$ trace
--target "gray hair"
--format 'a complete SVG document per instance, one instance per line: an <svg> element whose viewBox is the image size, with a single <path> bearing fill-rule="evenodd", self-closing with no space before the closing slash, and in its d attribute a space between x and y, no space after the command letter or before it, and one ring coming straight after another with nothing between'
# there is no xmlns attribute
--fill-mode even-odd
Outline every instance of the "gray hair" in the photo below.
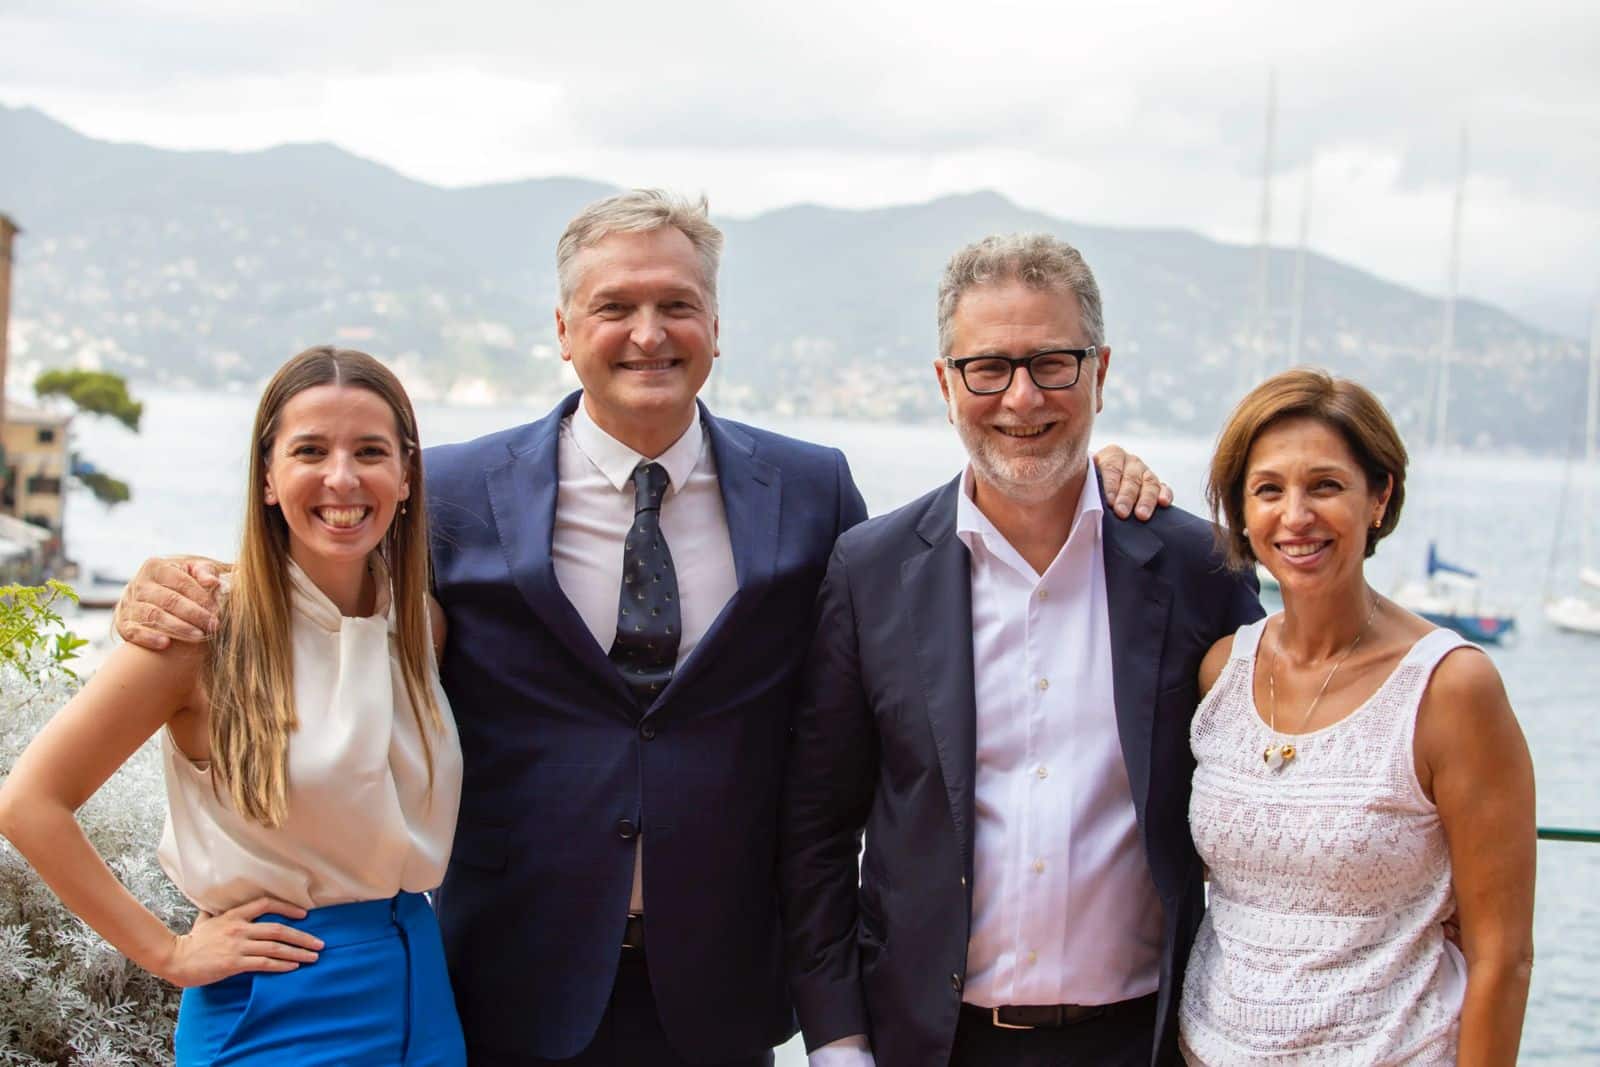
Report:
<svg viewBox="0 0 1600 1067"><path fill-rule="evenodd" d="M1100 292L1092 271L1078 250L1065 241L1043 233L992 235L958 250L947 265L938 290L938 327L940 355L951 355L951 323L962 295L976 287L1015 281L1037 290L1058 290L1076 295L1088 345L1104 345L1104 323Z"/></svg>
<svg viewBox="0 0 1600 1067"><path fill-rule="evenodd" d="M589 204L571 220L557 244L558 299L564 309L575 290L574 262L579 252L615 233L647 232L665 227L675 227L687 237L700 259L702 279L714 308L716 303L717 272L724 239L721 230L710 220L706 196L694 201L655 189L636 189L614 195Z"/></svg>

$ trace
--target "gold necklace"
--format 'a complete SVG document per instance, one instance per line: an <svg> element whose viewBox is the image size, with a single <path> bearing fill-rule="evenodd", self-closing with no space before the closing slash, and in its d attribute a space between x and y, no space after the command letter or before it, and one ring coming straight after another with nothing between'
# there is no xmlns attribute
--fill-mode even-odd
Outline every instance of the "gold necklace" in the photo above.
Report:
<svg viewBox="0 0 1600 1067"><path fill-rule="evenodd" d="M1330 670L1301 719L1296 733L1302 733L1336 672L1354 651L1369 630L1378 606L1378 597L1374 594L1371 608L1362 629ZM1268 744L1263 753L1263 759L1269 769L1277 771L1295 758L1297 751L1293 742ZM1275 677L1276 665L1279 654L1276 646L1272 652L1273 657L1269 669L1269 728L1277 741Z"/></svg>

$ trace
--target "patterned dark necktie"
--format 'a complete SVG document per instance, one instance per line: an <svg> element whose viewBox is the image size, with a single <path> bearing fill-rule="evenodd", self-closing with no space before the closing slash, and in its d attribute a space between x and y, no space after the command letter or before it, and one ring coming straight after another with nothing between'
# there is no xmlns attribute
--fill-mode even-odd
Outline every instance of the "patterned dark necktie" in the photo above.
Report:
<svg viewBox="0 0 1600 1067"><path fill-rule="evenodd" d="M616 637L609 654L643 706L648 707L672 677L681 635L678 589L671 555L660 526L660 506L669 481L665 470L659 463L645 462L636 467L633 476L635 491L635 518L625 540Z"/></svg>

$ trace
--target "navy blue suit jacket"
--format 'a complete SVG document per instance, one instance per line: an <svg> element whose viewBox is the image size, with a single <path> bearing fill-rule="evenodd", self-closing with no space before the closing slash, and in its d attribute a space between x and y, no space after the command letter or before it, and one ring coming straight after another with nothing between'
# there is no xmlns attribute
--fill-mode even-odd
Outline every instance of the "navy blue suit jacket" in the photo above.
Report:
<svg viewBox="0 0 1600 1067"><path fill-rule="evenodd" d="M701 413L716 463L739 589L654 703L643 711L558 584L552 562L560 422L579 402L575 393L538 422L425 452L435 583L450 628L441 674L459 726L466 772L450 868L436 898L453 986L473 1059L566 1058L581 1052L595 1034L614 982L635 864L634 830L642 831L650 972L665 1033L691 1059L726 1060L772 1047L794 1033L794 1018L785 984L776 889L777 802L787 728L820 580L836 535L866 516L842 453ZM671 545L677 556L695 551L694 544Z"/></svg>
<svg viewBox="0 0 1600 1067"><path fill-rule="evenodd" d="M842 536L830 560L787 769L781 849L783 893L794 999L810 1048L852 1033L869 1034L878 1067L919 1067L948 1061L962 996L972 901L976 732L969 553L955 532L959 479L894 512L870 521ZM1201 659L1215 640L1261 615L1252 577L1226 572L1215 555L1211 524L1177 509L1162 509L1147 523L1118 519L1107 506L1102 525L1117 726L1148 862L1163 909L1159 1007L1152 1062L1178 1063L1175 1016L1183 969L1203 908L1202 868L1186 826L1193 759L1187 738ZM866 843L858 873L857 856L864 827Z"/></svg>

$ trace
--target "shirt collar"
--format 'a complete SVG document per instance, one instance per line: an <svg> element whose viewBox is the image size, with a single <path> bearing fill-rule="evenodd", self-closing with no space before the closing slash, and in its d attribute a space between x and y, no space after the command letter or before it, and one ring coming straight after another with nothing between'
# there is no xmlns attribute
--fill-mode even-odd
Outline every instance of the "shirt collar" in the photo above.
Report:
<svg viewBox="0 0 1600 1067"><path fill-rule="evenodd" d="M570 430L573 443L619 492L629 487L635 468L642 462L652 461L613 437L595 423L581 400L570 418ZM666 470L670 482L669 492L676 492L684 486L698 463L704 448L704 432L697 403L689 427L667 450L653 460Z"/></svg>
<svg viewBox="0 0 1600 1067"><path fill-rule="evenodd" d="M974 499L974 476L970 464L962 471L957 502L956 533L971 552L981 542L1010 544L977 505ZM1069 541L1078 536L1080 531L1087 529L1092 538L1099 539L1103 506L1092 458L1077 503L1072 527L1069 533ZM1085 525L1085 517L1091 517L1095 520Z"/></svg>

